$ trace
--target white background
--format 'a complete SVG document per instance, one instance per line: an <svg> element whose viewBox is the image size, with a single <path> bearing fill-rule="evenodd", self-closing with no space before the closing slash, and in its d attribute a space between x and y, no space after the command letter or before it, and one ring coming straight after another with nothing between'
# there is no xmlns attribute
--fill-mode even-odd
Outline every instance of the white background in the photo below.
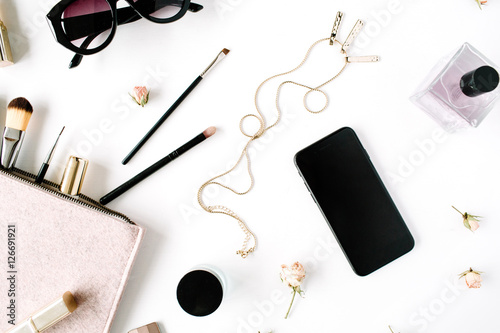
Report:
<svg viewBox="0 0 500 333"><path fill-rule="evenodd" d="M208 127L217 126L217 134L108 205L124 213L148 230L111 332L118 333L158 320L164 332L368 332L387 333L389 324L400 333L431 332L499 332L500 301L499 232L500 111L498 105L477 129L450 135L439 134L439 126L408 101L411 94L435 63L467 41L495 62L500 63L498 40L500 5L494 0L480 12L474 0L402 1L391 6L389 0L329 1L200 0L206 9L172 24L160 25L143 20L119 28L111 45L98 55L85 57L79 68L66 69L72 54L54 41L44 17L56 1L1 0L0 14L12 37L16 65L0 70L0 110L3 120L8 101L22 95L30 100L35 109L17 167L36 173L62 125L67 126L46 178L59 182L67 156L72 153L91 160L83 192L97 199ZM343 126L354 127L416 239L415 250L365 278L354 275L296 170L292 158L297 151ZM337 9L346 13L339 38L343 40L359 17L369 23L351 53L355 55L380 54L382 61L376 64L351 64L340 78L324 88L331 105L320 115L309 114L302 107L303 88L285 86L280 102L286 113L281 125L252 145L255 188L244 198L214 189L208 202L227 204L247 222L260 241L256 252L245 260L235 255L244 237L233 219L204 213L194 201L199 185L234 162L245 140L237 126L242 115L255 112L252 99L257 85L268 76L291 69L299 63L311 43L329 35ZM175 296L176 284L184 273L197 264L211 264L223 271L228 283L226 298L217 312L205 318L192 318L178 306ZM226 59L213 70L126 167L119 163L131 148L223 47L231 50ZM286 78L314 86L336 74L340 61L335 49L325 44L317 49L303 70ZM291 295L279 279L280 264L299 260L306 266L305 299L296 299L290 318L283 320ZM259 100L269 123L275 116L274 95L279 79L265 86ZM482 289L468 290L456 275L470 267L485 272ZM134 86L146 83L152 88L150 103L143 109L133 104L126 95ZM485 217L480 229L474 234L464 228L460 216L450 205ZM232 185L243 188L249 183L243 171L229 178Z"/></svg>

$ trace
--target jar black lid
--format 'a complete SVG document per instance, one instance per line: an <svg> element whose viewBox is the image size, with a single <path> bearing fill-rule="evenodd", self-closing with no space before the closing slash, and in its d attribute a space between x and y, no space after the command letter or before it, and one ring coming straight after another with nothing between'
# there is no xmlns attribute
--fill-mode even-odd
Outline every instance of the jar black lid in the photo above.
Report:
<svg viewBox="0 0 500 333"><path fill-rule="evenodd" d="M478 68L463 75L460 81L460 88L464 94L470 97L474 97L493 91L498 86L499 82L499 74L493 67L489 66L483 66Z"/></svg>
<svg viewBox="0 0 500 333"><path fill-rule="evenodd" d="M178 285L177 292L177 298L180 305L187 313L196 316L205 316L210 314L217 310L221 303L223 298L223 288L219 279L213 274L204 270L195 270L186 274L181 280Z"/></svg>

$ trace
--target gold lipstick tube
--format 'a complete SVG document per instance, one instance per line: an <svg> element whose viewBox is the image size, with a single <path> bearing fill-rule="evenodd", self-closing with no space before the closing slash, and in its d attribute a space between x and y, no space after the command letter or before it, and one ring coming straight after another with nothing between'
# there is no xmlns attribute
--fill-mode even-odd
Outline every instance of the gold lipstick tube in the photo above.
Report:
<svg viewBox="0 0 500 333"><path fill-rule="evenodd" d="M64 295L33 314L28 318L22 321L5 333L37 333L42 332L72 313L77 307L76 303L71 292L67 291Z"/></svg>
<svg viewBox="0 0 500 333"><path fill-rule="evenodd" d="M13 60L10 44L8 37L7 29L3 22L0 19L0 67L4 67L14 64Z"/></svg>

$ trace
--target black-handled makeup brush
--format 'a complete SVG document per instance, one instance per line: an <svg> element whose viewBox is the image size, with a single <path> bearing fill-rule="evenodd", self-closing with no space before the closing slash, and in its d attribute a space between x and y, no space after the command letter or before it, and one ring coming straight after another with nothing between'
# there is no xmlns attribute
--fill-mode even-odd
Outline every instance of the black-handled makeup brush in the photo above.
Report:
<svg viewBox="0 0 500 333"><path fill-rule="evenodd" d="M188 142L149 167L138 174L112 191L107 194L100 199L100 203L104 205L110 202L160 169L181 155L213 135L216 131L216 127L210 127Z"/></svg>
<svg viewBox="0 0 500 333"><path fill-rule="evenodd" d="M224 48L211 63L191 84L183 93L172 105L162 116L157 122L146 134L139 142L122 161L123 165L127 164L132 158L147 141L163 123L175 110L182 102L201 81L215 65L221 61L231 50Z"/></svg>
<svg viewBox="0 0 500 333"><path fill-rule="evenodd" d="M55 152L56 147L58 143L59 139L65 128L65 126L64 126L58 136L52 148L49 152L44 161L35 180L35 183L41 184L42 183L47 172L52 159Z"/></svg>

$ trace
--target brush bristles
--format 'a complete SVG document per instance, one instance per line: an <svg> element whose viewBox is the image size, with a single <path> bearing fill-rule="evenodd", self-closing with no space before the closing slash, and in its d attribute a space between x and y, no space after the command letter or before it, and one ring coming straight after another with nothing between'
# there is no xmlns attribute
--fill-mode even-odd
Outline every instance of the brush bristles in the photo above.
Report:
<svg viewBox="0 0 500 333"><path fill-rule="evenodd" d="M207 128L203 133L206 139L207 138L208 138L216 133L216 127L212 127L214 126Z"/></svg>
<svg viewBox="0 0 500 333"><path fill-rule="evenodd" d="M29 101L22 97L12 100L9 104L7 110L6 123L6 127L7 127L22 131L26 131L28 124L32 114L33 110L32 106Z"/></svg>
<svg viewBox="0 0 500 333"><path fill-rule="evenodd" d="M226 55L230 52L231 51L225 48L221 51Z"/></svg>
<svg viewBox="0 0 500 333"><path fill-rule="evenodd" d="M33 111L33 108L29 101L25 98L23 97L19 97L14 99L8 104L8 108L14 108L23 109L30 113L34 112Z"/></svg>

